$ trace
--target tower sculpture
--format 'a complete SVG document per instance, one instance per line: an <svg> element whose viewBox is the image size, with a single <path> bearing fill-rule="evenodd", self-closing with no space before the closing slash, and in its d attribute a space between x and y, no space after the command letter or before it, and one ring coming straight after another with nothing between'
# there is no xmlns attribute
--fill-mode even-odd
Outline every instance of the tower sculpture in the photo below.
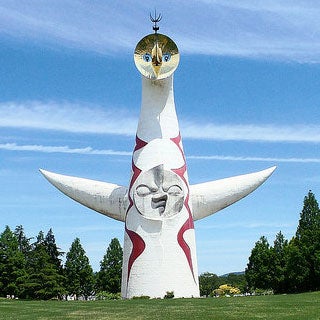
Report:
<svg viewBox="0 0 320 320"><path fill-rule="evenodd" d="M173 74L179 63L179 53L176 45L168 36L158 33L159 28L157 24L161 20L161 15L152 17L154 33L146 36L137 44L134 54L134 61L142 76L142 94L141 111L132 158L132 174L128 188L114 184L58 174L42 170L42 174L59 190L76 201L96 211L114 219L124 222L124 237L122 282L121 289L123 298L131 298L137 296L163 297L169 291L173 291L175 297L199 297L199 291L194 222L218 211L245 197L263 183L274 171L275 167L254 173L189 186L186 162L174 103L173 82Z"/></svg>

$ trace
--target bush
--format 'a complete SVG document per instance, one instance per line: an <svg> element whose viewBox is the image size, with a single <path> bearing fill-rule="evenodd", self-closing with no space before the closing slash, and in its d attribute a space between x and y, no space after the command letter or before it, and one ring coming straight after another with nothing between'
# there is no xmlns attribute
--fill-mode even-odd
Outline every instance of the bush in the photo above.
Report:
<svg viewBox="0 0 320 320"><path fill-rule="evenodd" d="M165 297L164 295L164 299L170 299L174 298L174 292L172 291L167 291Z"/></svg>
<svg viewBox="0 0 320 320"><path fill-rule="evenodd" d="M96 299L99 300L117 300L121 299L121 294L119 293L111 293L103 291L96 293Z"/></svg>
<svg viewBox="0 0 320 320"><path fill-rule="evenodd" d="M220 285L218 289L216 289L213 291L213 295L218 296L233 295L240 294L241 292L239 288L233 287L229 285L225 284L221 285Z"/></svg>
<svg viewBox="0 0 320 320"><path fill-rule="evenodd" d="M256 288L252 294L253 295L261 296L262 295L273 295L274 293L272 289L266 289L268 290L262 289L257 288L257 290Z"/></svg>
<svg viewBox="0 0 320 320"><path fill-rule="evenodd" d="M150 299L150 296L143 295L141 296L135 296L131 298L133 299L142 299L146 300Z"/></svg>

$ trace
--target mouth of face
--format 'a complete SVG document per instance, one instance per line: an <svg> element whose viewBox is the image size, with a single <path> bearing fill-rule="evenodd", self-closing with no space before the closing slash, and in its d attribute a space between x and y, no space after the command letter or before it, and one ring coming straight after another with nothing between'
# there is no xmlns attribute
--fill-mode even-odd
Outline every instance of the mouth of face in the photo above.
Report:
<svg viewBox="0 0 320 320"><path fill-rule="evenodd" d="M152 207L152 209L158 209L160 214L163 214L164 210L165 211L167 200L167 195L164 195L164 196L157 198L153 198L151 203Z"/></svg>

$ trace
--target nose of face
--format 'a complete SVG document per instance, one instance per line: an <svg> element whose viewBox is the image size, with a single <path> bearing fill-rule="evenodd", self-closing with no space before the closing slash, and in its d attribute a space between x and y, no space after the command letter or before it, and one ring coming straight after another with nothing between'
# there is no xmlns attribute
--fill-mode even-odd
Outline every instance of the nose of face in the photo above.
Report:
<svg viewBox="0 0 320 320"><path fill-rule="evenodd" d="M152 64L154 72L156 76L157 77L158 77L162 64L162 51L160 47L159 46L158 42L156 42L152 50Z"/></svg>
<svg viewBox="0 0 320 320"><path fill-rule="evenodd" d="M163 193L159 193L157 194L152 197L152 201L155 203L158 203L164 201L166 202L168 197L167 194Z"/></svg>

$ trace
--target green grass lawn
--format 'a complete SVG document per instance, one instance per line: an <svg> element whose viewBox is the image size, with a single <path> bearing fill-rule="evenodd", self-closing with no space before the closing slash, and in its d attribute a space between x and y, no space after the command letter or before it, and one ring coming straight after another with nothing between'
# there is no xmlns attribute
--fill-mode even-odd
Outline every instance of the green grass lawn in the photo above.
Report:
<svg viewBox="0 0 320 320"><path fill-rule="evenodd" d="M192 299L141 300L94 301L32 301L8 300L4 299L0 300L0 319L7 320L34 319L32 320L59 319L75 319L79 320L84 319L96 320L105 319L113 319L117 320L128 319L172 319L176 320L183 319L244 319L248 320L253 319L298 319L305 320L320 319L320 292L302 294L247 297Z"/></svg>

